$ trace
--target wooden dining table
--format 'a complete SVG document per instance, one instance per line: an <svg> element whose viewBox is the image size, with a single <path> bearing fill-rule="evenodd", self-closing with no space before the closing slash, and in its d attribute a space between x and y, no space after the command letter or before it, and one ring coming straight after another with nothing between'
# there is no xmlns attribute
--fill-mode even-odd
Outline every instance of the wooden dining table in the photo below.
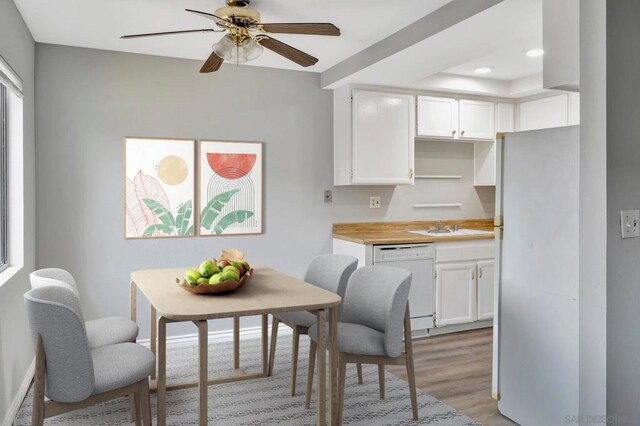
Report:
<svg viewBox="0 0 640 426"><path fill-rule="evenodd" d="M131 274L130 298L131 320L136 321L136 298L138 289L151 305L150 346L156 357L156 370L151 377L150 386L157 394L157 425L162 426L166 425L166 392L173 390L198 387L199 425L206 425L208 414L208 386L224 383L268 377L267 345L268 315L281 312L308 311L316 315L318 327L317 360L317 403L316 424L326 425L326 350L329 354L330 424L338 424L337 411L337 309L341 299L338 295L268 267L255 267L249 281L236 292L222 295L204 295L187 292L176 284L176 278L181 277L187 268L156 269L136 271ZM166 347L166 324L176 322L193 322L198 330L199 359L198 364L198 382L167 384ZM233 341L233 366L231 374L223 377L210 378L208 372L208 320L234 318ZM240 336L239 321L240 317L260 315L261 319L262 370L257 373L247 373L240 368Z"/></svg>

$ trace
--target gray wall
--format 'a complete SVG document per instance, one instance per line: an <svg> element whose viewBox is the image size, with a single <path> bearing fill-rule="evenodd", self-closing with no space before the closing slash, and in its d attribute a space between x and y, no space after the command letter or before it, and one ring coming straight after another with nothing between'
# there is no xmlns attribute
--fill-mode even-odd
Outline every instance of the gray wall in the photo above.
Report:
<svg viewBox="0 0 640 426"><path fill-rule="evenodd" d="M2 422L10 404L14 398L19 387L22 383L33 357L31 340L24 307L23 294L29 287L27 274L35 268L35 181L34 152L34 73L35 43L13 2L9 0L0 0L0 53L20 76L24 83L24 181L24 267L8 281L0 286L0 422Z"/></svg>
<svg viewBox="0 0 640 426"><path fill-rule="evenodd" d="M37 125L38 268L55 265L67 268L77 276L87 317L128 313L128 274L137 269L187 265L218 254L221 248L239 247L245 250L251 263L266 264L300 277L313 255L331 251L331 223L341 221L431 219L443 217L493 217L493 190L473 190L470 181L446 184L444 194L431 182L420 182L414 187L334 188L334 203L323 203L323 190L332 188L332 91L321 90L319 74L261 68L224 65L216 75L199 75L200 62L86 49L38 44L36 53ZM123 138L128 135L207 139L265 141L265 231L264 235L133 241L123 239ZM446 196L463 199L471 206L463 212L425 212L411 209L413 203ZM473 174L472 145L459 144L439 154L469 177ZM367 208L369 195L381 195L384 207L377 211ZM143 336L148 335L147 304L140 302ZM195 333L191 326L169 326L169 334ZM215 329L228 329L231 324L218 321L211 325ZM258 325L248 319L241 326Z"/></svg>
<svg viewBox="0 0 640 426"><path fill-rule="evenodd" d="M622 240L620 236L620 209L640 209L640 144L637 139L640 129L640 83L640 25L640 2L633 0L607 1L606 20L607 42L606 88L607 118L606 136L607 152L607 221L608 225L607 260L607 405L608 415L616 415L627 424L640 424L640 405L637 398L640 393L640 334L638 330L640 321L640 238Z"/></svg>
<svg viewBox="0 0 640 426"><path fill-rule="evenodd" d="M607 170L606 39L606 2L601 0L581 0L580 5L580 70L581 106L580 199L580 287L579 292L580 316L580 415L602 415L606 413L606 366L607 264L607 197L606 174Z"/></svg>

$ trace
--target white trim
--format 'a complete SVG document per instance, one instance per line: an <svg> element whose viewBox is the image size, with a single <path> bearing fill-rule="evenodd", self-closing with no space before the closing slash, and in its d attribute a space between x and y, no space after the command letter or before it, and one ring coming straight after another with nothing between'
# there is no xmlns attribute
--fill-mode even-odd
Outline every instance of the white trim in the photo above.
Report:
<svg viewBox="0 0 640 426"><path fill-rule="evenodd" d="M16 395L10 405L1 426L12 426L12 425L27 394L34 376L35 366L35 358L34 358ZM167 347L178 346L182 346L196 342L198 337L194 332L194 334L189 334L167 337ZM216 343L223 343L233 341L233 329L217 331L209 332L209 344ZM255 327L240 328L240 338L260 338L262 329L260 325ZM284 327L279 327L278 336L287 335L291 335L293 330L286 326ZM150 339L137 340L137 343L149 348ZM268 326L268 334L270 337L271 331L271 326Z"/></svg>
<svg viewBox="0 0 640 426"><path fill-rule="evenodd" d="M2 426L12 426L12 425L27 394L34 376L35 366L35 356L28 369L24 379L15 396L11 403L9 404L7 412L2 422Z"/></svg>
<svg viewBox="0 0 640 426"><path fill-rule="evenodd" d="M0 54L0 83L3 83L20 97L23 97L23 81Z"/></svg>
<svg viewBox="0 0 640 426"><path fill-rule="evenodd" d="M462 205L462 203L444 203L440 204L414 204L413 208L460 208Z"/></svg>

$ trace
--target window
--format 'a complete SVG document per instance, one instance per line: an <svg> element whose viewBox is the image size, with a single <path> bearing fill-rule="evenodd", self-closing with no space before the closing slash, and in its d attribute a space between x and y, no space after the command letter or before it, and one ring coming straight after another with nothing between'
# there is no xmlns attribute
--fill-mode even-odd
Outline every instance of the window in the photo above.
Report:
<svg viewBox="0 0 640 426"><path fill-rule="evenodd" d="M7 240L8 220L8 205L7 207L8 195L7 153L8 131L8 106L7 89L5 85L0 84L0 271L4 270L7 266L8 260L7 251L8 238Z"/></svg>
<svg viewBox="0 0 640 426"><path fill-rule="evenodd" d="M24 266L24 144L23 87L23 83L19 76L0 55L0 286L6 282Z"/></svg>

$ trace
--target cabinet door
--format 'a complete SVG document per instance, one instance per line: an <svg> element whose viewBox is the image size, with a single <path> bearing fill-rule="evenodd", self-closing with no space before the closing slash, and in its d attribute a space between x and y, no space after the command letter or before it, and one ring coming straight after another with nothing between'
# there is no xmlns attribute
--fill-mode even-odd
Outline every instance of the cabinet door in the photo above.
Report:
<svg viewBox="0 0 640 426"><path fill-rule="evenodd" d="M445 138L453 138L457 136L458 126L458 103L457 99L425 96L418 96L418 125L417 132L419 136Z"/></svg>
<svg viewBox="0 0 640 426"><path fill-rule="evenodd" d="M436 266L436 324L439 326L472 322L476 320L477 316L476 273L476 262L462 263L441 264Z"/></svg>
<svg viewBox="0 0 640 426"><path fill-rule="evenodd" d="M494 126L495 122L494 111L494 102L470 100L461 99L459 102L459 125L460 139L494 139L495 135Z"/></svg>
<svg viewBox="0 0 640 426"><path fill-rule="evenodd" d="M413 184L414 152L414 96L366 91L353 90L352 115L352 184Z"/></svg>
<svg viewBox="0 0 640 426"><path fill-rule="evenodd" d="M488 320L493 318L494 308L494 279L495 261L483 261L477 263L477 293L478 307L477 316L478 320Z"/></svg>
<svg viewBox="0 0 640 426"><path fill-rule="evenodd" d="M568 98L566 94L524 102L518 104L518 123L519 121L518 131L524 131L538 129L567 126L568 122Z"/></svg>
<svg viewBox="0 0 640 426"><path fill-rule="evenodd" d="M495 132L513 132L515 127L515 108L514 104L508 103L502 103L500 102L496 104L496 123Z"/></svg>

